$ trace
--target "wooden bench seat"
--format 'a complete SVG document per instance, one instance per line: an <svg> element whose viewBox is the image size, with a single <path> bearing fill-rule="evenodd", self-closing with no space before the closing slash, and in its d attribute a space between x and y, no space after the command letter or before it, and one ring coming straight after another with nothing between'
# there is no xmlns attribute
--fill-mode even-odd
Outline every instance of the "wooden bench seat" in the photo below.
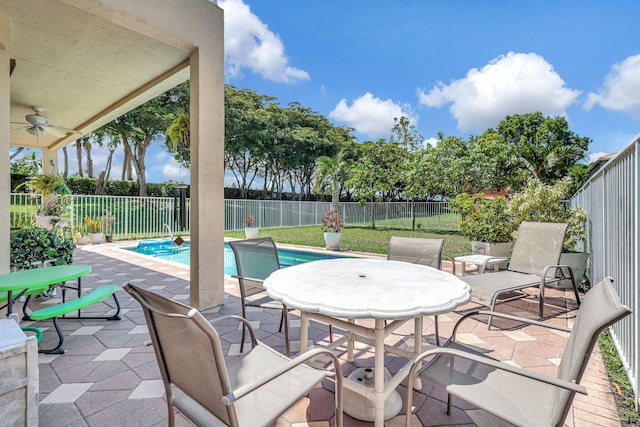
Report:
<svg viewBox="0 0 640 427"><path fill-rule="evenodd" d="M117 308L117 313L106 320L119 320L120 305L115 294L119 285L112 284L108 285L101 285L94 290L76 299L70 300L60 304L34 311L30 315L30 319L38 321L52 319L59 338L57 346L51 349L40 349L39 352L44 353L64 353L64 349L61 348L64 338L62 331L59 326L57 319L65 314L85 308L103 300L113 295Z"/></svg>

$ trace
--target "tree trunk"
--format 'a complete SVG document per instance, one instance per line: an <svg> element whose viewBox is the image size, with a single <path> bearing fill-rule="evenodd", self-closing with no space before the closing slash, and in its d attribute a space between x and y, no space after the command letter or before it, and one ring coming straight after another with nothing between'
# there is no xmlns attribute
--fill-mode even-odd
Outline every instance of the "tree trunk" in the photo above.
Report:
<svg viewBox="0 0 640 427"><path fill-rule="evenodd" d="M66 144L63 148L64 169L63 176L65 179L66 180L68 176L68 165L69 167L68 156L67 148Z"/></svg>
<svg viewBox="0 0 640 427"><path fill-rule="evenodd" d="M415 199L412 197L410 202L411 206L411 227L412 231L415 231L416 225L416 212Z"/></svg>
<svg viewBox="0 0 640 427"><path fill-rule="evenodd" d="M78 139L75 143L77 159L78 163L78 174L79 178L84 176L83 172L82 163L82 142Z"/></svg>
<svg viewBox="0 0 640 427"><path fill-rule="evenodd" d="M335 190L333 191L332 192L332 200L331 205L333 210L339 211L339 192Z"/></svg>
<svg viewBox="0 0 640 427"><path fill-rule="evenodd" d="M85 149L87 157L87 176L91 178L95 177L94 176L93 169L93 161L91 155L91 144L87 142L87 143L83 144L83 148Z"/></svg>
<svg viewBox="0 0 640 427"><path fill-rule="evenodd" d="M375 197L372 196L370 204L371 221L371 225L372 229L376 229L375 218Z"/></svg>

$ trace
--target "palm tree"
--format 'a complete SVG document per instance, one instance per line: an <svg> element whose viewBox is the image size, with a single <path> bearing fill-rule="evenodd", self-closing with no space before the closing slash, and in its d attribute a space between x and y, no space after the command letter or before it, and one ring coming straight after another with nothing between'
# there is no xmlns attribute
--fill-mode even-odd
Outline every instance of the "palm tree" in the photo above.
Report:
<svg viewBox="0 0 640 427"><path fill-rule="evenodd" d="M190 119L188 114L180 113L169 126L166 131L166 136L171 143L174 151L176 151L181 148L189 150L190 144Z"/></svg>
<svg viewBox="0 0 640 427"><path fill-rule="evenodd" d="M315 191L321 193L328 187L332 197L332 209L338 211L341 188L342 183L346 180L346 176L348 171L346 159L346 154L345 150L341 150L333 157L321 156L316 161L316 172Z"/></svg>

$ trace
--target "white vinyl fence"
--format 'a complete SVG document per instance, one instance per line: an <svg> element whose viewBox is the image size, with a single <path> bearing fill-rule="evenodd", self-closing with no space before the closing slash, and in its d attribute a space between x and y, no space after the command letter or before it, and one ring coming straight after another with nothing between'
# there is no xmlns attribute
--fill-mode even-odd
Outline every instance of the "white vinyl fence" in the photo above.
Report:
<svg viewBox="0 0 640 427"><path fill-rule="evenodd" d="M595 284L607 276L614 278L614 285L621 298L622 302L631 308L634 313L612 326L611 332L635 393L637 408L639 387L638 368L640 364L639 342L640 296L640 218L639 214L640 192L640 133L629 145L599 169L571 200L571 206L581 206L587 213L587 240L585 250L590 253L589 276L591 283Z"/></svg>
<svg viewBox="0 0 640 427"><path fill-rule="evenodd" d="M179 222L180 209L179 199L174 197L156 198L147 197L72 195L64 198L69 207L68 214L63 217L70 231L75 231L76 226L84 224L84 218L103 219L108 216L114 218L113 239L133 239L153 237L168 237L170 233L177 235L188 235L190 228L189 220L190 200L186 199L184 207L184 226ZM263 228L275 228L319 225L325 212L331 208L331 204L327 202L245 200L227 199L225 203L225 232L244 229L244 217L251 215L256 219L255 227ZM340 214L345 218L348 225L370 226L371 222L371 213L372 207L376 226L380 228L411 228L411 205L407 202L388 202L363 205L353 202L340 204ZM449 211L447 202L417 202L415 206L416 228L443 231L458 231L459 215ZM20 227L33 223L36 211L39 204L39 197L26 194L12 194L11 204L12 226Z"/></svg>

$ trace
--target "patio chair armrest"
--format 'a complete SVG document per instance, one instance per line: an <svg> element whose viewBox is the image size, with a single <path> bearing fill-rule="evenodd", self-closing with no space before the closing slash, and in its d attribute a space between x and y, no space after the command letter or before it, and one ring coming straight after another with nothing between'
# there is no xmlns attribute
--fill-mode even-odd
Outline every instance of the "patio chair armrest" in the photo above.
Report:
<svg viewBox="0 0 640 427"><path fill-rule="evenodd" d="M445 253L443 253L440 258L447 259L452 263L453 275L456 275L456 267L454 258L449 255Z"/></svg>
<svg viewBox="0 0 640 427"><path fill-rule="evenodd" d="M240 316L236 315L226 315L215 319L208 320L209 324L214 325L222 322L228 320L234 320L243 323L248 329L250 335L252 347L253 348L258 344L256 339L255 332L253 328L248 320Z"/></svg>
<svg viewBox="0 0 640 427"><path fill-rule="evenodd" d="M251 281L253 282L262 283L265 281L262 279L260 279L249 277L237 275L233 275L230 277L235 278L241 280Z"/></svg>
<svg viewBox="0 0 640 427"><path fill-rule="evenodd" d="M266 373L266 375L240 387L229 393L222 398L224 404L229 405L244 397L264 385L294 368L306 362L310 359L322 355L327 355L331 357L335 372L327 371L327 375L335 376L337 396L340 402L342 402L342 387L343 377L340 364L336 356L330 350L323 348L316 348L308 351Z"/></svg>
<svg viewBox="0 0 640 427"><path fill-rule="evenodd" d="M551 329L559 330L565 332L571 332L571 328L546 323L534 320L502 313L492 311L484 310L476 310L465 315L458 320L455 325L450 340L455 341L455 337L458 327L462 322L468 318L473 317L479 315L483 315L497 317L520 322Z"/></svg>
<svg viewBox="0 0 640 427"><path fill-rule="evenodd" d="M541 276L541 281L540 285L541 287L545 285L546 281L547 274L549 270L553 269L554 272L560 269L561 273L563 268L567 269L569 273L569 279L573 282L571 283L575 284L575 279L574 275L573 270L569 265L547 265L543 270ZM562 278L566 279L566 277L563 272L563 276Z"/></svg>
<svg viewBox="0 0 640 427"><path fill-rule="evenodd" d="M423 353L415 359L414 365L410 373L410 378L419 373L420 362L427 357L441 354L445 354L466 359L478 363L497 369L509 372L513 374L528 378L574 392L587 395L587 389L582 385L535 372L530 371L505 363L459 350L442 347L427 351Z"/></svg>

